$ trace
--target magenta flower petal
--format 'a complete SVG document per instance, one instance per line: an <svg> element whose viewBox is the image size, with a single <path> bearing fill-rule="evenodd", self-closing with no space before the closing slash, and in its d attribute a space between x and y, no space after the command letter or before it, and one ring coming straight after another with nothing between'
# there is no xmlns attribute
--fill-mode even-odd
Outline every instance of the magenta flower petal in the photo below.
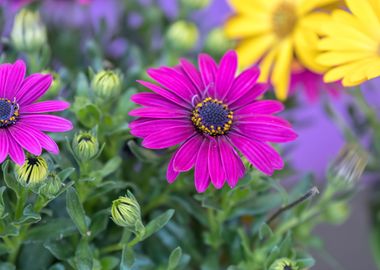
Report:
<svg viewBox="0 0 380 270"><path fill-rule="evenodd" d="M34 102L44 95L45 93L49 88L52 82L52 76L50 75L35 74L26 78L21 86L20 90L16 93L16 97L15 95L17 101L20 106L27 105Z"/></svg>
<svg viewBox="0 0 380 270"><path fill-rule="evenodd" d="M256 101L241 108L237 110L236 109L236 114L249 116L257 114L272 114L277 113L283 111L284 107L284 106L281 102L272 100L264 100L262 101Z"/></svg>
<svg viewBox="0 0 380 270"><path fill-rule="evenodd" d="M235 110L244 106L251 103L251 102L259 97L265 93L268 89L268 84L256 84L253 88L244 95L238 98L234 101L230 103L230 105L231 109Z"/></svg>
<svg viewBox="0 0 380 270"><path fill-rule="evenodd" d="M197 154L200 148L203 141L199 136L194 136L189 139L182 145L174 156L173 166L174 170L180 172L184 172L189 170L194 166L196 159Z"/></svg>
<svg viewBox="0 0 380 270"><path fill-rule="evenodd" d="M218 141L219 144L220 156L222 163L222 167L223 167L228 184L231 188L235 187L238 182L239 178L243 176L245 172L245 168L244 165L234 149L233 148L224 138L223 138Z"/></svg>
<svg viewBox="0 0 380 270"><path fill-rule="evenodd" d="M195 133L193 129L188 126L184 125L184 126L173 127L152 133L144 139L142 145L147 148L156 149L161 149L170 147L176 145L185 140Z"/></svg>
<svg viewBox="0 0 380 270"><path fill-rule="evenodd" d="M204 86L201 76L200 72L198 71L194 65L185 59L181 59L180 62L183 70L190 80L194 85L198 91L198 93L201 97Z"/></svg>
<svg viewBox="0 0 380 270"><path fill-rule="evenodd" d="M210 179L208 167L208 158L209 142L207 139L203 139L202 145L199 149L196 160L195 169L195 185L197 192L202 193L207 189L210 183Z"/></svg>
<svg viewBox="0 0 380 270"><path fill-rule="evenodd" d="M60 101L56 100L58 101L45 101L31 104L23 106L20 109L20 113L31 114L41 113L54 112L63 111L69 108L70 107L70 103L64 101Z"/></svg>
<svg viewBox="0 0 380 270"><path fill-rule="evenodd" d="M131 130L131 134L137 137L141 137L143 138L149 135L154 131L159 131L163 129L174 127L178 127L181 128L181 127L189 125L188 121L180 119L155 120L151 119L139 122L132 122L130 125Z"/></svg>
<svg viewBox="0 0 380 270"><path fill-rule="evenodd" d="M259 79L260 72L258 68L257 67L253 67L251 68L246 70L239 75L235 80L230 91L228 92L226 97L226 101L231 104L238 99L245 96L245 94L252 90L256 84L258 77Z"/></svg>
<svg viewBox="0 0 380 270"><path fill-rule="evenodd" d="M7 85L8 75L9 74L11 69L12 69L12 65L7 63L5 64L0 65L0 94L1 96L9 99L6 95L6 89Z"/></svg>
<svg viewBox="0 0 380 270"><path fill-rule="evenodd" d="M216 98L219 99L223 100L225 98L229 91L234 81L237 68L237 56L235 51L230 51L225 54L221 60L218 71L217 70L216 81Z"/></svg>
<svg viewBox="0 0 380 270"><path fill-rule="evenodd" d="M22 126L23 129L28 133L29 133L38 140L41 146L41 147L45 149L53 154L59 154L59 150L58 146L54 140L52 138L40 131L39 130L27 125L28 124L23 123Z"/></svg>
<svg viewBox="0 0 380 270"><path fill-rule="evenodd" d="M64 118L57 116L51 115L35 114L32 114L28 115L23 115L22 117L22 121L33 127L42 131L53 132L64 132L69 131L73 128L72 123L68 120Z"/></svg>
<svg viewBox="0 0 380 270"><path fill-rule="evenodd" d="M158 82L166 88L180 97L184 100L190 100L195 93L191 91L191 87L195 88L191 84L187 83L185 78L180 73L173 69L167 68L161 68L159 69L148 69L148 73L151 78Z"/></svg>
<svg viewBox="0 0 380 270"><path fill-rule="evenodd" d="M9 142L7 134L5 130L1 130L0 128L0 163L2 163L6 158L8 154L9 148Z"/></svg>
<svg viewBox="0 0 380 270"><path fill-rule="evenodd" d="M8 99L12 99L15 89L19 89L24 79L26 71L26 67L24 62L20 60L17 60L12 66L9 70L8 75L5 86L3 90L2 97L4 97Z"/></svg>
<svg viewBox="0 0 380 270"><path fill-rule="evenodd" d="M220 155L219 145L217 140L210 140L209 146L208 161L208 169L209 167L211 181L213 184L217 189L221 189L223 186L225 182L225 174Z"/></svg>
<svg viewBox="0 0 380 270"><path fill-rule="evenodd" d="M172 102L181 106L182 107L191 109L191 102L189 101L185 101L175 94L161 87L149 82L141 81L136 81L138 82L144 86L148 88L157 94L167 99Z"/></svg>
<svg viewBox="0 0 380 270"><path fill-rule="evenodd" d="M143 108L138 108L131 111L129 113L130 116L144 117L153 118L183 118L187 116L189 114L182 110L168 109L159 108L147 107L141 107Z"/></svg>
<svg viewBox="0 0 380 270"><path fill-rule="evenodd" d="M15 141L11 139L9 139L9 155L12 160L17 164L21 166L22 165L24 164L25 160L25 154L23 150L19 144Z"/></svg>
<svg viewBox="0 0 380 270"><path fill-rule="evenodd" d="M161 149L180 145L170 160L167 171L167 180L171 183L175 181L180 173L194 168L194 181L197 192L204 192L211 182L217 189L222 188L226 181L232 189L245 174L245 167L237 151L243 154L259 170L266 174L270 175L276 170L282 169L284 164L278 153L267 142L277 142L281 143L294 140L297 136L291 127L290 123L279 117L272 115L283 110L283 105L276 101L256 101L268 88L268 84L258 84L259 70L255 67L245 71L235 79L235 73L237 69L237 58L235 52L229 52L222 58L219 67L210 56L202 54L198 57L199 71L189 61L181 59L179 66L172 68L165 67L148 70L148 74L161 85L144 82L139 82L155 93L138 93L131 98L134 102L143 106L131 111L130 115L138 118L130 124L131 134L143 138L142 146L153 149Z"/></svg>
<svg viewBox="0 0 380 270"><path fill-rule="evenodd" d="M205 54L201 54L198 59L199 63L199 66L203 83L205 90L208 93L204 93L204 96L208 94L211 96L215 96L215 82L217 70L218 69L217 65L213 59L208 55Z"/></svg>
<svg viewBox="0 0 380 270"><path fill-rule="evenodd" d="M159 107L177 109L181 109L181 107L165 98L162 97L157 94L153 93L138 93L131 96L131 101L135 102L135 103L143 106L152 107Z"/></svg>
<svg viewBox="0 0 380 270"><path fill-rule="evenodd" d="M180 173L180 172L174 170L174 169L173 165L175 156L178 150L172 155L172 156L168 165L168 166L166 174L167 181L171 184L175 181Z"/></svg>
<svg viewBox="0 0 380 270"><path fill-rule="evenodd" d="M38 140L31 134L27 132L27 128L20 123L21 124L15 125L7 129L11 136L21 147L25 149L29 152L35 155L41 155L42 151L42 148Z"/></svg>

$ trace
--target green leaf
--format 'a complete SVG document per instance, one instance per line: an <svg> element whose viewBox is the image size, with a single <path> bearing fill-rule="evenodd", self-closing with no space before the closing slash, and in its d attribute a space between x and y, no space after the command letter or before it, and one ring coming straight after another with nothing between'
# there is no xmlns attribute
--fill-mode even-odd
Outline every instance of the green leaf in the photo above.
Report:
<svg viewBox="0 0 380 270"><path fill-rule="evenodd" d="M71 257L74 256L74 250L71 244L67 241L63 239L62 240L56 241L49 241L44 243L44 247L49 250L51 254L55 257L60 260L66 260Z"/></svg>
<svg viewBox="0 0 380 270"><path fill-rule="evenodd" d="M159 156L157 155L152 151L141 147L136 144L133 140L129 140L127 143L128 146L131 151L136 157L138 159L142 162L149 163L153 163L159 160Z"/></svg>
<svg viewBox="0 0 380 270"><path fill-rule="evenodd" d="M71 167L67 168L66 168L59 172L57 175L62 182L63 182L67 179L75 172L75 168Z"/></svg>
<svg viewBox="0 0 380 270"><path fill-rule="evenodd" d="M116 156L110 160L102 167L100 171L101 175L103 178L111 174L116 171L119 167L122 161L120 157L118 156Z"/></svg>
<svg viewBox="0 0 380 270"><path fill-rule="evenodd" d="M273 236L273 232L271 228L265 223L263 223L259 231L259 236L260 240L269 239Z"/></svg>
<svg viewBox="0 0 380 270"><path fill-rule="evenodd" d="M83 107L77 111L77 117L80 123L86 127L88 128L92 128L99 124L100 124L101 115L101 111L100 110L96 105L92 104L88 104Z"/></svg>
<svg viewBox="0 0 380 270"><path fill-rule="evenodd" d="M13 223L16 225L29 224L39 222L41 219L41 215L35 212L34 213L33 206L30 204L26 206L23 211L23 215L18 220Z"/></svg>
<svg viewBox="0 0 380 270"><path fill-rule="evenodd" d="M0 262L0 270L16 270L16 268L13 264L5 262L4 263Z"/></svg>
<svg viewBox="0 0 380 270"><path fill-rule="evenodd" d="M88 243L85 239L82 239L79 244L76 251L75 262L78 270L92 270L93 266L93 258L91 250Z"/></svg>
<svg viewBox="0 0 380 270"><path fill-rule="evenodd" d="M86 221L85 214L83 207L79 199L78 195L76 191L73 187L71 187L67 190L66 195L66 209L69 215L73 221L79 231L82 235L86 237L87 235L88 229Z"/></svg>
<svg viewBox="0 0 380 270"><path fill-rule="evenodd" d="M7 159L2 165L3 177L6 184L6 185L16 193L17 197L19 197L20 191L22 187L21 186L16 180L13 175L9 172L9 162Z"/></svg>
<svg viewBox="0 0 380 270"><path fill-rule="evenodd" d="M65 270L65 266L64 265L60 263L57 263L53 265L48 269L51 270Z"/></svg>
<svg viewBox="0 0 380 270"><path fill-rule="evenodd" d="M143 240L144 240L149 237L153 234L162 229L170 220L173 216L176 210L170 209L164 213L155 218L147 224L145 233L142 239Z"/></svg>
<svg viewBox="0 0 380 270"><path fill-rule="evenodd" d="M31 228L26 236L25 242L43 242L62 239L63 237L74 234L76 232L76 228L70 219L62 218L52 219L47 221L47 223Z"/></svg>
<svg viewBox="0 0 380 270"><path fill-rule="evenodd" d="M127 245L126 245L123 247L121 260L120 265L120 270L131 270L133 265L135 261L135 257L133 249Z"/></svg>
<svg viewBox="0 0 380 270"><path fill-rule="evenodd" d="M0 187L0 218L3 219L7 214L5 210L5 205L4 201L3 194L6 189L6 188L7 187L4 186Z"/></svg>
<svg viewBox="0 0 380 270"><path fill-rule="evenodd" d="M182 256L182 251L181 247L176 247L171 253L169 258L168 269L169 270L175 270L178 265Z"/></svg>
<svg viewBox="0 0 380 270"><path fill-rule="evenodd" d="M99 212L95 214L92 218L92 222L90 228L91 236L90 234L91 239L94 239L95 237L106 229L109 221L110 220L109 217L110 214L108 209L100 211Z"/></svg>
<svg viewBox="0 0 380 270"><path fill-rule="evenodd" d="M10 250L9 249L4 243L0 243L0 255L6 254L9 253Z"/></svg>
<svg viewBox="0 0 380 270"><path fill-rule="evenodd" d="M108 257L103 257L100 261L101 265L101 269L104 270L109 270L116 269L116 268L120 263L120 259L112 256L106 256Z"/></svg>
<svg viewBox="0 0 380 270"><path fill-rule="evenodd" d="M308 269L314 266L315 264L315 260L313 258L309 257L310 258L306 258L300 259L295 261L297 265L300 269Z"/></svg>

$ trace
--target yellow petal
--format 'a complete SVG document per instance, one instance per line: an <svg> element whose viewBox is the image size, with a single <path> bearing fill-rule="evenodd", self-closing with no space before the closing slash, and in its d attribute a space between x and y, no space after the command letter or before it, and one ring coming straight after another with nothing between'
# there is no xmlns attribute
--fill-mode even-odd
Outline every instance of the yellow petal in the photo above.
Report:
<svg viewBox="0 0 380 270"><path fill-rule="evenodd" d="M272 34L264 35L252 38L242 41L236 49L236 51L239 57L240 67L246 67L256 63L265 55L267 51L275 42L275 36Z"/></svg>
<svg viewBox="0 0 380 270"><path fill-rule="evenodd" d="M362 22L372 31L378 34L379 36L380 32L380 23L379 19L370 4L369 0L360 0L362 1L354 0L346 0L347 5L351 12Z"/></svg>
<svg viewBox="0 0 380 270"><path fill-rule="evenodd" d="M278 45L268 52L268 53L260 63L260 71L261 71L259 79L260 82L268 82L270 74L271 73L273 64L278 52Z"/></svg>
<svg viewBox="0 0 380 270"><path fill-rule="evenodd" d="M277 61L273 70L272 77L272 81L275 89L275 93L278 99L283 100L287 98L289 88L291 68L291 64L293 59L293 48L291 38L287 38L289 39L284 40L280 46Z"/></svg>
<svg viewBox="0 0 380 270"><path fill-rule="evenodd" d="M303 65L315 72L320 73L325 70L325 66L321 65L316 62L316 58L319 52L315 46L316 46L319 40L317 34L302 28L303 27L298 27L294 35L294 42L295 52L297 57Z"/></svg>
<svg viewBox="0 0 380 270"><path fill-rule="evenodd" d="M299 14L305 14L317 8L326 6L330 4L333 4L339 1L340 0L300 0L300 1L298 9Z"/></svg>
<svg viewBox="0 0 380 270"><path fill-rule="evenodd" d="M350 72L363 65L367 64L370 60L371 59L366 59L364 60L358 61L344 65L333 68L327 72L324 76L324 81L327 83L338 81L344 78L348 72Z"/></svg>
<svg viewBox="0 0 380 270"><path fill-rule="evenodd" d="M375 56L372 52L364 51L342 51L340 52L327 52L322 54L317 57L317 62L322 65L327 66L335 66L344 64L364 59Z"/></svg>
<svg viewBox="0 0 380 270"><path fill-rule="evenodd" d="M254 0L256 1L248 0L229 0L230 6L238 13L250 15L259 11L264 11L264 12L272 8L278 1L279 0L273 0L269 1L263 0Z"/></svg>
<svg viewBox="0 0 380 270"><path fill-rule="evenodd" d="M264 15L264 16L253 17L243 16L237 16L233 17L227 21L226 26L225 24L226 35L231 38L243 38L263 33L270 31L271 27L268 17Z"/></svg>
<svg viewBox="0 0 380 270"><path fill-rule="evenodd" d="M331 37L327 38L323 38L318 44L318 49L322 51L370 51L375 52L377 49L377 44L375 43L370 44L368 43L364 43L364 42L349 38L343 37Z"/></svg>

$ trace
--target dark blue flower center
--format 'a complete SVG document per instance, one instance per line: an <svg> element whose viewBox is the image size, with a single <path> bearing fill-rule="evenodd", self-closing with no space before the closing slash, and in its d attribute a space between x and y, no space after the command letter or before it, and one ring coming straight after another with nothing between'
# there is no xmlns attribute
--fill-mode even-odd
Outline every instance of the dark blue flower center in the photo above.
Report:
<svg viewBox="0 0 380 270"><path fill-rule="evenodd" d="M192 121L196 128L202 132L213 136L225 134L230 128L232 123L233 116L233 112L229 110L227 105L224 104L220 101L209 97L205 99L201 102L197 104L193 111L192 116Z"/></svg>
<svg viewBox="0 0 380 270"><path fill-rule="evenodd" d="M0 99L0 128L7 127L16 123L18 115L19 115L18 108L18 104L7 99L1 98Z"/></svg>

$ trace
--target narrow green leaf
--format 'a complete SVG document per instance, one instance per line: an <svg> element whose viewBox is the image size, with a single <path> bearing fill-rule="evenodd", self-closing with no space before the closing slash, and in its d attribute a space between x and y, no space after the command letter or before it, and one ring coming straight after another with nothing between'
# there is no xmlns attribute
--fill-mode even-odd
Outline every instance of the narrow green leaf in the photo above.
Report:
<svg viewBox="0 0 380 270"><path fill-rule="evenodd" d="M67 241L63 239L62 240L56 241L50 241L46 242L43 244L46 249L48 249L53 256L62 261L74 256L74 250L71 244Z"/></svg>
<svg viewBox="0 0 380 270"><path fill-rule="evenodd" d="M175 270L178 265L182 256L182 251L181 247L176 247L171 253L169 258L168 269L169 270Z"/></svg>
<svg viewBox="0 0 380 270"><path fill-rule="evenodd" d="M125 245L122 251L122 255L120 265L120 270L131 270L133 265L135 261L135 257L133 249L127 245Z"/></svg>
<svg viewBox="0 0 380 270"><path fill-rule="evenodd" d="M149 237L153 234L162 229L170 220L173 216L176 210L170 209L164 213L160 215L148 223L146 227L146 231L142 239L143 240Z"/></svg>
<svg viewBox="0 0 380 270"><path fill-rule="evenodd" d="M92 239L96 237L99 233L103 232L107 227L109 220L109 210L108 209L100 211L93 216L92 221L90 228L91 235L90 236Z"/></svg>
<svg viewBox="0 0 380 270"><path fill-rule="evenodd" d="M79 199L78 195L76 191L73 187L71 187L67 190L66 195L66 209L69 215L73 221L79 231L82 235L83 236L87 236L88 229L86 221L85 214L83 207Z"/></svg>
<svg viewBox="0 0 380 270"><path fill-rule="evenodd" d="M90 248L88 242L84 239L82 239L77 247L75 259L76 265L78 270L92 270L93 266L93 256Z"/></svg>
<svg viewBox="0 0 380 270"><path fill-rule="evenodd" d="M41 219L41 215L33 211L33 206L30 204L29 204L24 208L23 213L23 215L18 220L13 223L16 225L29 224L39 222Z"/></svg>
<svg viewBox="0 0 380 270"><path fill-rule="evenodd" d="M57 175L62 182L63 182L67 179L75 172L75 168L71 167L67 168L66 168L59 172Z"/></svg>
<svg viewBox="0 0 380 270"><path fill-rule="evenodd" d="M54 240L58 240L64 237L76 233L76 228L70 219L59 218L57 219L52 219L47 221L47 223L34 227L29 230L25 240L26 243L31 242L44 242Z"/></svg>
<svg viewBox="0 0 380 270"><path fill-rule="evenodd" d="M16 268L13 264L5 262L0 262L0 270L16 270Z"/></svg>
<svg viewBox="0 0 380 270"><path fill-rule="evenodd" d="M111 174L116 171L119 167L122 161L120 157L118 156L117 156L113 158L106 163L105 166L102 167L100 171L102 177L105 177Z"/></svg>
<svg viewBox="0 0 380 270"><path fill-rule="evenodd" d="M20 191L22 187L21 186L16 180L13 175L9 172L9 162L7 159L2 165L3 177L6 184L6 185L16 193L17 197L19 197Z"/></svg>

